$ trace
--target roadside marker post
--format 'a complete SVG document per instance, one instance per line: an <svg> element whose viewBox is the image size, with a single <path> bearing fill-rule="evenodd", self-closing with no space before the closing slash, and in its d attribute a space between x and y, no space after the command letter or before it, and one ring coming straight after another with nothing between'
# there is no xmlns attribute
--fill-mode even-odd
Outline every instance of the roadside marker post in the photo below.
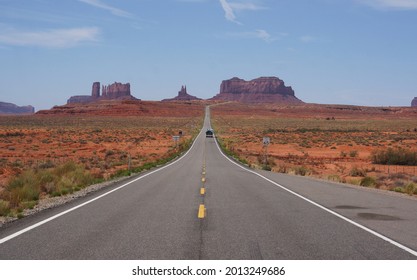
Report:
<svg viewBox="0 0 417 280"><path fill-rule="evenodd" d="M175 143L175 148L177 148L178 144L179 139L180 141L180 136L173 136L173 139Z"/></svg>
<svg viewBox="0 0 417 280"><path fill-rule="evenodd" d="M267 166L268 164L268 151L267 153L268 146L270 143L270 138L268 137L263 137L263 141L264 155L264 165Z"/></svg>

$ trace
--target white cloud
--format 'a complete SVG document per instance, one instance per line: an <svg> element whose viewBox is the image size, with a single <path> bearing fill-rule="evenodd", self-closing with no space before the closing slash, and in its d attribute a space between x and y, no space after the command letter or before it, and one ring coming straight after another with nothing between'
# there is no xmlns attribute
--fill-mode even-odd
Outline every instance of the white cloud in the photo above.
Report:
<svg viewBox="0 0 417 280"><path fill-rule="evenodd" d="M0 30L0 44L16 46L30 46L54 48L64 48L73 47L85 42L93 42L98 41L98 37L100 32L98 28L94 27L85 27L83 28L59 29L55 29L43 31L19 31L13 28L9 28Z"/></svg>
<svg viewBox="0 0 417 280"><path fill-rule="evenodd" d="M225 13L225 18L230 21L238 24L242 24L236 20L236 17L232 7L231 6L226 0L219 0L222 7Z"/></svg>
<svg viewBox="0 0 417 280"><path fill-rule="evenodd" d="M109 11L114 15L122 17L132 17L132 14L128 12L123 10L109 5L102 2L100 1L102 0L77 0L79 1L90 5L96 7Z"/></svg>
<svg viewBox="0 0 417 280"><path fill-rule="evenodd" d="M390 8L395 9L416 10L417 10L417 0L356 0L357 2L371 6L375 8L384 9Z"/></svg>
<svg viewBox="0 0 417 280"><path fill-rule="evenodd" d="M236 16L235 11L242 11L246 10L251 11L255 11L265 9L265 7L260 6L251 2L229 2L226 0L219 0L220 3L225 13L225 18L230 21L238 24L242 24L241 22L237 21L237 17Z"/></svg>
<svg viewBox="0 0 417 280"><path fill-rule="evenodd" d="M256 37L261 39L267 42L269 42L273 40L272 37L267 31L259 29L260 30L256 30L255 35Z"/></svg>

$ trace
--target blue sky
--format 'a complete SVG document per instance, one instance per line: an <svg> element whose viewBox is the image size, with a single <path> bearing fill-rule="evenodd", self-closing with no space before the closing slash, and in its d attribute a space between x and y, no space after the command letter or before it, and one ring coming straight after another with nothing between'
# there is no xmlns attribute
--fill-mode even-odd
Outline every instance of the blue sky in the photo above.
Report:
<svg viewBox="0 0 417 280"><path fill-rule="evenodd" d="M378 106L409 106L417 91L417 0L118 0L0 0L0 101L35 106L37 110L64 104L71 95L90 94L92 83L97 80L106 85L115 82L130 82L133 95L144 100L159 100L175 96L184 83L189 93L207 99L218 93L221 81L235 76L248 80L263 76L277 76L294 88L296 95L305 102Z"/></svg>

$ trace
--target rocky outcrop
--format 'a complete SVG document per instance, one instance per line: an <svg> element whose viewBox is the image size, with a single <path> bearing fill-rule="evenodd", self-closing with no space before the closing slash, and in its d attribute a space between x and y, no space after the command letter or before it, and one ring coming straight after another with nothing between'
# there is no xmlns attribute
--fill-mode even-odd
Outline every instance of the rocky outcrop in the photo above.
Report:
<svg viewBox="0 0 417 280"><path fill-rule="evenodd" d="M117 82L110 85L104 86L103 84L101 95L100 92L100 82L94 82L92 87L92 91L91 95L81 95L73 96L68 99L67 104L76 103L89 103L98 101L103 100L139 100L131 95L130 88L130 84L128 83L124 84Z"/></svg>
<svg viewBox="0 0 417 280"><path fill-rule="evenodd" d="M12 103L0 102L0 114L16 115L21 114L32 114L35 112L35 108L32 106L18 106Z"/></svg>
<svg viewBox="0 0 417 280"><path fill-rule="evenodd" d="M107 99L118 99L131 96L130 89L130 83L124 84L116 82L112 84L107 86L102 85L102 98Z"/></svg>
<svg viewBox="0 0 417 280"><path fill-rule="evenodd" d="M150 101L130 100L126 100L114 102L113 100L101 100L103 101L80 104L68 104L60 106L55 106L48 110L42 110L35 113L38 115L47 115L52 116L56 115L79 116L131 116L154 117L176 117L197 116L201 116L204 106L201 102L170 102Z"/></svg>
<svg viewBox="0 0 417 280"><path fill-rule="evenodd" d="M237 101L248 103L269 103L273 102L289 104L299 104L303 102L296 97L293 88L285 86L285 82L276 77L263 77L248 81L241 79L235 77L229 80L226 80L221 83L219 94L212 98L214 100Z"/></svg>
<svg viewBox="0 0 417 280"><path fill-rule="evenodd" d="M177 96L171 99L165 99L161 101L186 101L201 100L201 99L194 96L188 94L187 91L186 86L182 86L180 91L179 91Z"/></svg>
<svg viewBox="0 0 417 280"><path fill-rule="evenodd" d="M79 95L77 96L72 96L67 100L67 104L76 103L88 103L92 102L96 100L98 100L98 98L94 98L93 96Z"/></svg>
<svg viewBox="0 0 417 280"><path fill-rule="evenodd" d="M92 88L92 98L99 98L100 96L100 82L94 82Z"/></svg>
<svg viewBox="0 0 417 280"><path fill-rule="evenodd" d="M412 100L411 105L413 107L417 107L417 97L416 97Z"/></svg>

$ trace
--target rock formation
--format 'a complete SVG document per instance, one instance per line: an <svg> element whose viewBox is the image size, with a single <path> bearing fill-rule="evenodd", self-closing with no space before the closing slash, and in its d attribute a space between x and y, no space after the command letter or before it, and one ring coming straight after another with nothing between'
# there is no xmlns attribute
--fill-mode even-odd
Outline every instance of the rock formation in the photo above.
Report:
<svg viewBox="0 0 417 280"><path fill-rule="evenodd" d="M92 102L96 100L98 100L98 98L94 98L93 96L81 95L77 95L79 96L72 96L67 100L67 104L76 103L88 103Z"/></svg>
<svg viewBox="0 0 417 280"><path fill-rule="evenodd" d="M417 97L416 97L412 100L411 105L413 107L417 107Z"/></svg>
<svg viewBox="0 0 417 280"><path fill-rule="evenodd" d="M0 114L8 114L12 115L21 114L33 114L35 111L34 107L29 105L30 106L18 106L12 103L0 102Z"/></svg>
<svg viewBox="0 0 417 280"><path fill-rule="evenodd" d="M103 84L101 95L100 94L100 82L94 82L92 87L92 91L91 95L83 95L73 96L68 99L67 104L76 103L88 103L97 101L102 100L138 100L131 95L130 88L130 84L128 83L124 84L116 82L110 85L104 86Z"/></svg>
<svg viewBox="0 0 417 280"><path fill-rule="evenodd" d="M100 82L94 82L92 88L92 97L95 98L99 98L100 96Z"/></svg>
<svg viewBox="0 0 417 280"><path fill-rule="evenodd" d="M233 79L222 81L220 88L220 93L211 99L215 100L238 101L248 103L268 103L272 102L290 104L299 104L304 103L296 97L292 87L285 86L285 82L276 77L263 77L248 81L247 81L234 77Z"/></svg>
<svg viewBox="0 0 417 280"><path fill-rule="evenodd" d="M103 98L112 99L118 99L123 97L127 97L131 95L130 92L130 83L124 84L116 82L111 85L106 86L102 85L102 96Z"/></svg>
<svg viewBox="0 0 417 280"><path fill-rule="evenodd" d="M177 96L171 99L165 99L161 101L188 101L197 100L201 100L201 99L194 96L188 94L187 91L186 86L182 86L180 91L179 91Z"/></svg>

